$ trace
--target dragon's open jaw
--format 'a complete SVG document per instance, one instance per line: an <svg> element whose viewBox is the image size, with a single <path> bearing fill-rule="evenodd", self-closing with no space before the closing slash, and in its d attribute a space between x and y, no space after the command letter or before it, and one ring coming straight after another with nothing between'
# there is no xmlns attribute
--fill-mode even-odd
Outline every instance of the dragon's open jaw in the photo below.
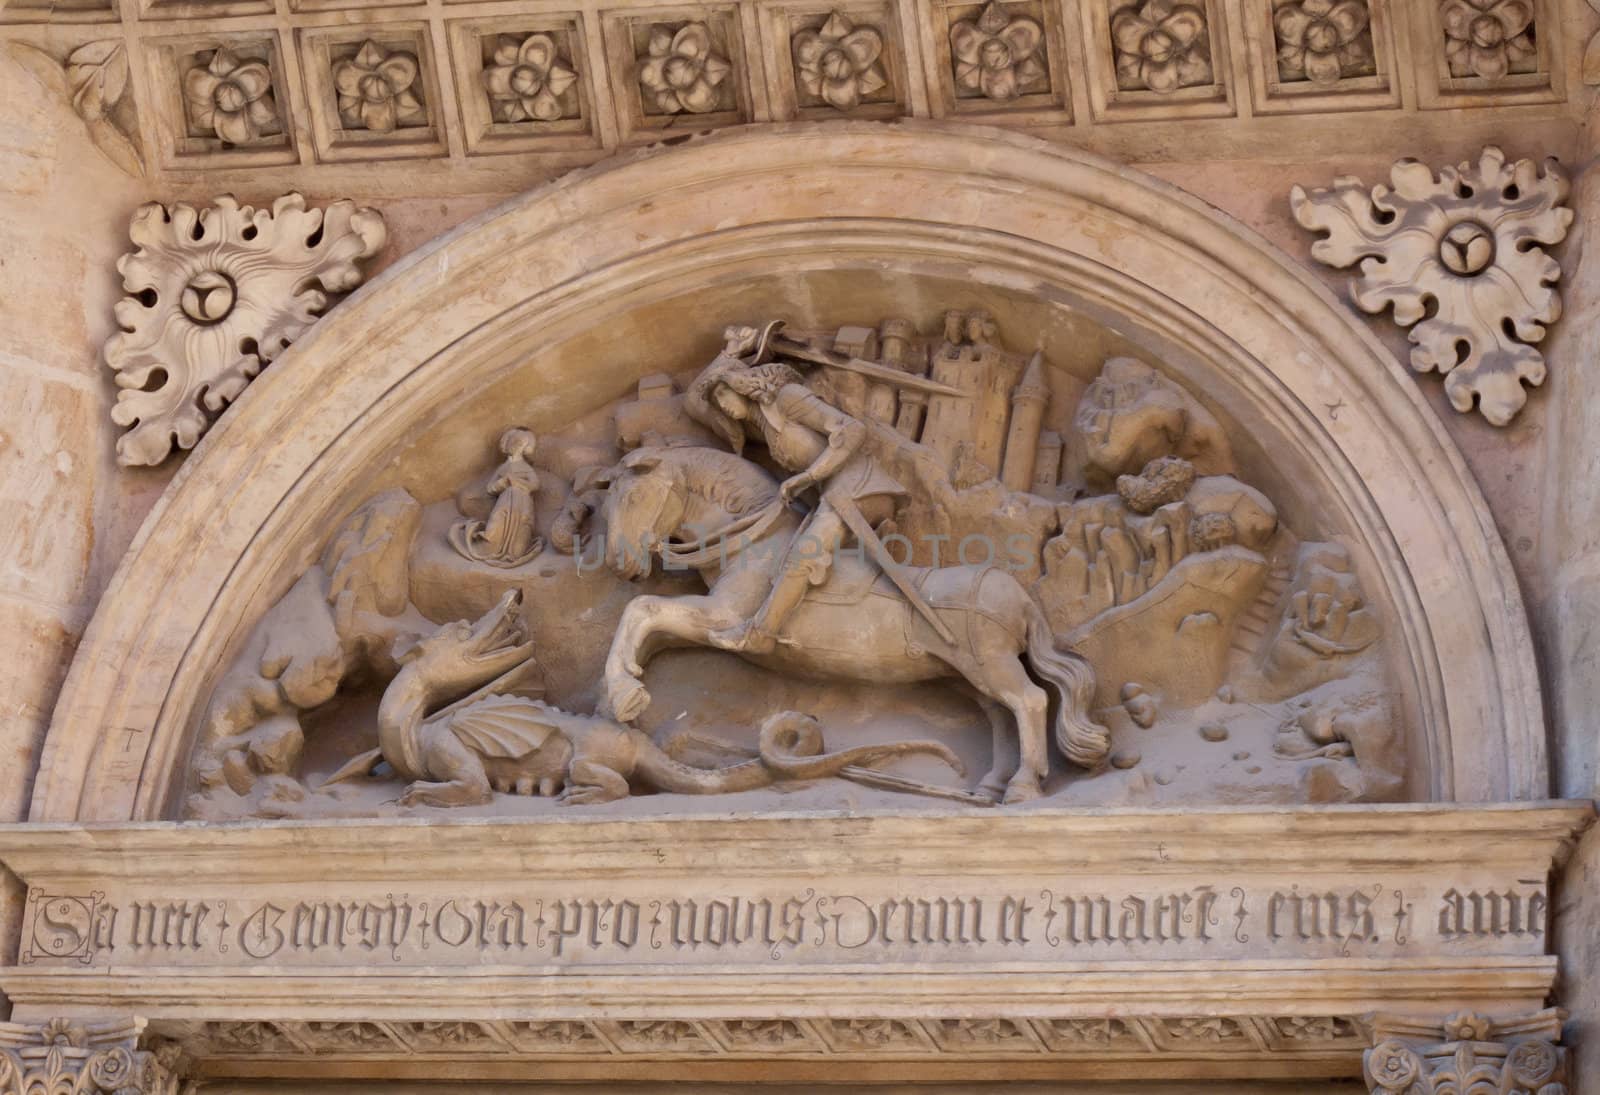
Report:
<svg viewBox="0 0 1600 1095"><path fill-rule="evenodd" d="M532 656L534 644L529 640L521 615L522 593L518 590L511 590L504 595L493 609L472 624L462 648L457 653L462 660L480 672L484 680L509 670Z"/></svg>

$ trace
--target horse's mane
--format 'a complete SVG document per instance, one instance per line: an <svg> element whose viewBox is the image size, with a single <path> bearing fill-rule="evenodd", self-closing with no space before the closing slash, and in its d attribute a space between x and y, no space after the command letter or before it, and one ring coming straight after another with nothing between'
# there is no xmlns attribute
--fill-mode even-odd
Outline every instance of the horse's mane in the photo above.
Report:
<svg viewBox="0 0 1600 1095"><path fill-rule="evenodd" d="M733 517L743 516L767 506L777 495L777 481L763 468L740 456L721 450L703 447L685 447L664 450L661 455L663 463L669 463L677 469L688 489L705 500L726 510Z"/></svg>

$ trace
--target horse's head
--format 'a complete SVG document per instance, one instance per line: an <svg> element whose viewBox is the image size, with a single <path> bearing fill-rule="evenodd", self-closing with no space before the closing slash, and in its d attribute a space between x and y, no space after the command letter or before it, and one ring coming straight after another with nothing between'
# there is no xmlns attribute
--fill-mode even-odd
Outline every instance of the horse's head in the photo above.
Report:
<svg viewBox="0 0 1600 1095"><path fill-rule="evenodd" d="M606 563L621 577L632 581L645 576L650 570L652 557L663 541L676 532L683 519L687 502L687 491L682 472L676 461L664 457L663 449L641 448L630 453L611 472L603 508L607 536Z"/></svg>

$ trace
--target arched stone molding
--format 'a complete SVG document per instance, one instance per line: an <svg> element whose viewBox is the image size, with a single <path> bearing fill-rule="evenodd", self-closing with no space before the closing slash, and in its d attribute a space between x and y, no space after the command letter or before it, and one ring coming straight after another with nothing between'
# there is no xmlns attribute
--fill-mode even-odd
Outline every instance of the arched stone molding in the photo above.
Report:
<svg viewBox="0 0 1600 1095"><path fill-rule="evenodd" d="M1374 562L1371 579L1395 608L1407 661L1418 797L1469 802L1547 797L1543 714L1524 606L1489 513L1461 458L1399 364L1323 286L1254 233L1169 185L1094 157L1001 131L925 123L753 126L630 153L521 196L410 255L341 306L258 379L186 462L127 554L78 651L51 729L31 811L33 821L155 819L166 815L188 751L191 726L231 641L312 558L325 534L401 456L409 440L449 417L466 392L485 390L527 364L529 346L558 344L689 285L726 286L771 270L853 265L965 280L1065 303L1108 324L1134 324L1149 351L1230 413L1260 423L1275 460L1327 509L1326 522L1362 544ZM548 375L541 411L559 423L621 394L638 375L621 366Z"/></svg>

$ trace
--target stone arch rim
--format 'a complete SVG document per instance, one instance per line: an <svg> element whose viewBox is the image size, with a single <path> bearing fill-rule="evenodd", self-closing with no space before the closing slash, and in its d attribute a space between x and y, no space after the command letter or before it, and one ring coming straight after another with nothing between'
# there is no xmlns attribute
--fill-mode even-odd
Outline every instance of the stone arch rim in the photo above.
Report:
<svg viewBox="0 0 1600 1095"><path fill-rule="evenodd" d="M699 138L672 149L645 149L574 174L492 210L403 260L329 316L258 381L183 468L130 549L79 652L52 726L33 806L36 819L79 816L88 772L72 777L73 739L89 738L84 709L95 698L91 682L105 682L115 639L114 618L139 598L130 593L164 535L160 523L176 509L193 509L231 467L224 446L260 418L283 423L288 379L331 370L328 361L353 330L386 314L405 314L396 302L416 297L438 274L485 250L484 243L519 221L548 234L551 220L590 200L592 218L614 217L622 207L699 182L712 187L745 174L697 170L690 161L699 150L762 143L780 161L763 169L803 171L819 161L794 145L820 140L845 145L843 159L820 162L869 174L936 173L971 184L957 189L956 203L1001 191L1016 194L1015 181L1025 176L1062 175L1044 192L1147 225L1159 221L1161 239L1212 259L1222 271L1282 307L1302 335L1349 369L1351 383L1400 403L1378 407L1379 417L1399 423L1449 473L1442 485L1430 482L1434 500L1451 491L1473 517L1462 534L1466 571L1483 570L1494 590L1479 596L1493 644L1502 649L1501 738L1506 750L1503 798L1544 798L1543 722L1519 594L1486 509L1460 458L1401 368L1352 313L1338 305L1329 291L1272 245L1170 185L1088 155L1007 133L939 124L826 123L754 127ZM418 369L466 332L415 357L409 369ZM955 169L947 152L952 145L972 162ZM1246 268L1264 263L1267 277L1245 278ZM255 523L255 535L273 513L269 506ZM290 479L278 494L287 498L299 479ZM1497 624L1488 608L1498 601L1502 608ZM557 281L540 290L549 293L566 283Z"/></svg>

